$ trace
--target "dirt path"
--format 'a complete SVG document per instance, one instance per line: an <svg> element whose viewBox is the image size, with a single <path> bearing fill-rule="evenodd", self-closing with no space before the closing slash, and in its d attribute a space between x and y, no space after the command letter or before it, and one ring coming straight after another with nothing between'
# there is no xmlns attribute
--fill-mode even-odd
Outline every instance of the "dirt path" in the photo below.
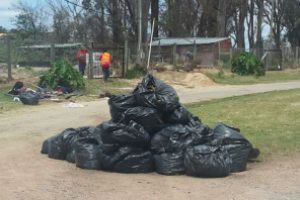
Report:
<svg viewBox="0 0 300 200"><path fill-rule="evenodd" d="M262 163L250 163L246 172L233 174L228 177L219 179L211 179L195 178L184 176L162 176L155 173L149 174L138 174L132 175L83 170L79 169L65 161L52 160L40 153L41 144L48 137L59 133L66 128L98 124L102 121L109 119L109 112L106 99L92 102L83 102L84 108L63 108L61 103L55 103L41 106L25 107L21 110L8 112L0 115L0 172L0 200L14 199L31 200L59 199L63 200L70 199L139 199L147 200L154 199L206 199L243 200L247 199L262 200L270 199L275 200L300 200L300 156L276 158ZM184 97L191 93L181 95L183 103L188 102Z"/></svg>

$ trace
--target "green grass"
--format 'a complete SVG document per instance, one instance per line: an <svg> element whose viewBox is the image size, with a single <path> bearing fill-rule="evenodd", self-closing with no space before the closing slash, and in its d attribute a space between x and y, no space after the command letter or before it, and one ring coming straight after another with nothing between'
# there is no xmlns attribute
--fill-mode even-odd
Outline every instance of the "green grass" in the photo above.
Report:
<svg viewBox="0 0 300 200"><path fill-rule="evenodd" d="M112 94L117 94L126 93L132 90L128 89L123 89L132 87L128 82L123 80L123 79L114 78L110 78L106 83L102 83L103 79L99 79L87 80L83 81L85 82L85 88L83 89L83 93L86 94L92 94L96 95L99 94L99 90L106 92L106 91L111 93Z"/></svg>
<svg viewBox="0 0 300 200"><path fill-rule="evenodd" d="M13 87L11 86L3 86L5 87L0 87L0 114L4 112L9 111L13 109L17 109L23 106L21 102L14 102L12 97L4 95Z"/></svg>
<svg viewBox="0 0 300 200"><path fill-rule="evenodd" d="M293 69L287 69L289 70L277 71L267 71L265 76L264 76L257 78L254 76L241 76L236 74L232 74L229 70L223 70L225 71L224 75L220 76L219 77L218 72L204 72L206 76L207 76L215 82L220 84L237 85L253 84L266 83L284 82L293 81L300 81L300 69L296 69L292 70Z"/></svg>
<svg viewBox="0 0 300 200"><path fill-rule="evenodd" d="M218 100L206 101L199 103L187 105L188 110L201 119L206 124L213 128L220 122L240 128L243 135L255 146L261 150L261 160L271 156L282 155L289 155L297 153L300 153L300 136L299 132L300 128L300 89L294 89L296 90L280 91L257 94L235 97L222 99Z"/></svg>

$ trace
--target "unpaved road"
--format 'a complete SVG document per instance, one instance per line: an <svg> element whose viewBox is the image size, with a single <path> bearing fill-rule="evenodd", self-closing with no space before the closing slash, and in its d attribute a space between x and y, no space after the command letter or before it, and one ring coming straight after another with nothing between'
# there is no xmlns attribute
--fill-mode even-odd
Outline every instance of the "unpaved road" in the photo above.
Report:
<svg viewBox="0 0 300 200"><path fill-rule="evenodd" d="M147 174L122 174L83 170L76 168L76 166L65 161L53 160L40 153L41 144L48 137L58 133L67 128L91 125L97 125L102 121L109 119L109 112L106 99L90 102L80 102L86 107L82 108L63 108L61 103L56 103L40 106L32 106L16 111L6 112L0 115L0 199L6 200L15 199L34 200L57 199L61 200L74 199L91 199L95 200L102 199L141 199L145 200L156 199L162 200L167 199L181 200L185 199L226 200L300 200L300 156L274 158L262 163L250 163L246 172L232 174L228 177L213 179L195 178L184 176L162 176L155 173ZM182 103L192 102L203 99L221 98L220 93L225 97L235 95L240 95L253 92L253 88L257 88L257 92L265 92L262 88L267 86L263 84L258 86L222 86L190 89L183 92L182 88L178 88ZM300 87L300 82L295 82L293 87ZM279 84L274 87L279 90Z"/></svg>

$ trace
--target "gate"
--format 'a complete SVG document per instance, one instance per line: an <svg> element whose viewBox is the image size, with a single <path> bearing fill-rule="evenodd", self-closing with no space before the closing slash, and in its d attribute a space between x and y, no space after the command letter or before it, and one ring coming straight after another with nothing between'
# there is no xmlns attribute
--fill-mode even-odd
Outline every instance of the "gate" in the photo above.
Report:
<svg viewBox="0 0 300 200"><path fill-rule="evenodd" d="M110 68L110 77L120 78L124 77L125 69L124 47L119 47L105 46L99 45L92 43L92 53L93 57L92 59L88 58L87 59L87 65L93 67L93 78L103 78L103 76L101 64L99 58L102 53L103 49L106 49L107 51L111 56L113 60L113 62ZM89 62L92 62L92 65L89 65Z"/></svg>

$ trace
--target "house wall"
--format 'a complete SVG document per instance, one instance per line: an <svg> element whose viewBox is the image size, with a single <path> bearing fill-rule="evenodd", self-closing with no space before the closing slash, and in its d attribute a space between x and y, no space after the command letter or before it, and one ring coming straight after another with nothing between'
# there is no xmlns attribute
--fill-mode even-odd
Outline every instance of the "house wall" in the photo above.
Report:
<svg viewBox="0 0 300 200"><path fill-rule="evenodd" d="M231 40L229 39L220 42L220 53L219 52L219 43L197 45L197 52L195 56L194 54L194 59L198 65L209 66L213 65L216 62L214 61L219 59L219 55L225 54L229 55L231 47ZM194 45L192 44L190 45L176 45L176 49L177 63L181 63L185 62L186 59L185 54L187 51L194 52ZM164 62L172 63L173 61L173 47L172 45L170 46L161 46L160 49L161 54ZM157 46L153 47L152 48L152 53L151 55L153 58L158 56L155 55L159 55L159 49Z"/></svg>

